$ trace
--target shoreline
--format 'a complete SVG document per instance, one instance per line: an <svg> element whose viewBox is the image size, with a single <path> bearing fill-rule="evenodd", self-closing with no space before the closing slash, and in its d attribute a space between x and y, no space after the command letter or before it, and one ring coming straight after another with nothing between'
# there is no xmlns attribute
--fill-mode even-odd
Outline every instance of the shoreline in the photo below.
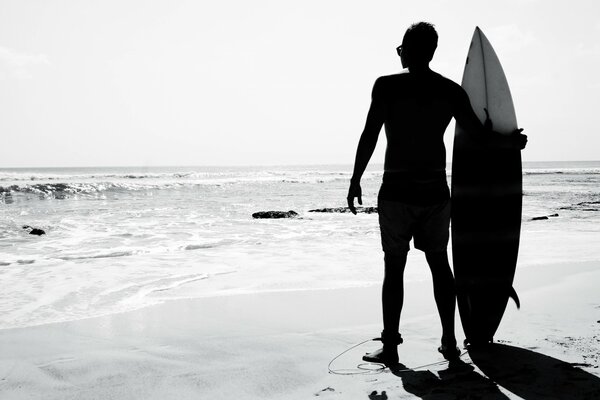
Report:
<svg viewBox="0 0 600 400"><path fill-rule="evenodd" d="M149 308L165 306L171 303L202 301L209 299L216 299L243 296L252 296L271 295L308 292L329 292L333 291L348 292L364 292L369 294L364 297L371 299L378 296L381 288L381 282L376 283L367 283L341 287L296 288L253 290L239 290L215 292L206 295L188 296L177 298L159 300L155 303L143 305L130 309L112 312L80 318L38 323L29 325L0 328L0 333L7 331L73 323L131 313L139 312ZM539 263L517 268L514 287L519 295L523 291L534 290L550 285L550 280L559 278L568 280L570 276L584 274L600 270L600 261L585 260L568 264L577 266L577 270L566 275L559 269L568 263L562 262L545 264ZM431 285L431 276L426 272L426 278L412 281L405 281L406 289L409 294L414 287L419 287L419 290L429 290ZM419 267L426 268L425 261L420 259ZM460 322L457 315L457 336L460 329ZM405 305L404 316L406 312L406 307L411 308L409 304ZM188 286L193 286L195 282L191 282ZM509 306L513 303L509 298ZM375 306L379 307L379 302Z"/></svg>

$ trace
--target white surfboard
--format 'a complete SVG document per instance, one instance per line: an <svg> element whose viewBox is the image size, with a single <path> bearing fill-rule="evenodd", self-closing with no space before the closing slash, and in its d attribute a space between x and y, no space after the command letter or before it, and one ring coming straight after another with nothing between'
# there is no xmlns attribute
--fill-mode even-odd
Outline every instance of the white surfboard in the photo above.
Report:
<svg viewBox="0 0 600 400"><path fill-rule="evenodd" d="M469 96L473 108L482 123L487 119L483 108L487 108L494 126L494 130L500 133L509 134L518 128L514 105L507 80L500 62L491 44L479 27L476 27L471 43L463 76L462 86Z"/></svg>
<svg viewBox="0 0 600 400"><path fill-rule="evenodd" d="M457 302L462 323L468 343L491 342L504 313L509 296L519 302L512 285L515 273L519 246L522 200L522 186L521 155L519 149L503 149L481 145L457 123L454 144L452 172L452 237L453 263L457 288ZM490 43L480 29L476 27L470 47L461 85L468 95L473 108L482 123L486 120L485 108L488 112L495 132L508 135L517 129L516 115L508 83L499 60Z"/></svg>

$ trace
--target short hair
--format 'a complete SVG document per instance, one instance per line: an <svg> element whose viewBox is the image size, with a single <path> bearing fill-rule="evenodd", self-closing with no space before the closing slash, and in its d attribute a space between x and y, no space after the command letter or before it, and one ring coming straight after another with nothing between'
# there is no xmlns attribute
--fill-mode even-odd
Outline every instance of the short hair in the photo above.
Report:
<svg viewBox="0 0 600 400"><path fill-rule="evenodd" d="M419 22L411 25L405 33L402 44L403 50L407 51L414 60L430 62L437 47L438 39L438 35L433 24L425 22Z"/></svg>

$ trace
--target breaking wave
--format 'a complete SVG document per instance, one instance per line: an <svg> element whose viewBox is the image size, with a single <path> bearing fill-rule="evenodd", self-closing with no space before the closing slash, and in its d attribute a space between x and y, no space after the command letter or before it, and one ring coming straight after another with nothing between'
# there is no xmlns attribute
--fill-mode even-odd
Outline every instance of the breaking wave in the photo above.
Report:
<svg viewBox="0 0 600 400"><path fill-rule="evenodd" d="M91 171L83 169L0 170L0 198L9 201L11 195L23 194L37 196L41 198L62 198L80 195L94 196L105 193L179 189L245 184L269 185L274 184L330 184L350 181L351 167L340 167L320 169L316 167L308 170L295 168L273 169L266 168L254 169L249 168L223 169L165 171L160 168L147 172L110 169L105 170ZM588 175L594 180L600 173L599 162L555 166L551 164L535 166L524 164L523 175L565 176L574 175ZM377 170L367 171L363 177L364 180L380 180L383 173L380 166ZM451 178L451 169L447 168L447 176Z"/></svg>
<svg viewBox="0 0 600 400"><path fill-rule="evenodd" d="M4 186L0 186L0 196L5 196L19 193L39 195L43 197L59 197L69 195L85 195L96 194L104 192L135 191L167 188L173 188L181 185L176 183L172 183L161 185L157 184L151 185L141 185L120 183L104 182L79 183L75 182L73 183L47 183L25 184L16 184Z"/></svg>
<svg viewBox="0 0 600 400"><path fill-rule="evenodd" d="M119 251L115 252L105 253L99 254L79 256L64 256L59 258L66 261L71 260L97 259L102 258L124 257L133 255L135 253L132 251Z"/></svg>
<svg viewBox="0 0 600 400"><path fill-rule="evenodd" d="M600 175L600 168L571 168L557 169L553 168L545 169L527 169L526 167L523 171L523 175Z"/></svg>

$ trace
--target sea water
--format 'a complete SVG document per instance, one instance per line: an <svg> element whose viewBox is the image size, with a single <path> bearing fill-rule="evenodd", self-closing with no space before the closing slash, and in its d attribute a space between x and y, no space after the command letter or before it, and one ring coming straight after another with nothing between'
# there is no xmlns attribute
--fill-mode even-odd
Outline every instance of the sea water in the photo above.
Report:
<svg viewBox="0 0 600 400"><path fill-rule="evenodd" d="M237 167L66 168L0 169L0 329L84 318L135 309L171 299L229 295L238 293L379 285L382 277L382 255L376 214L312 213L311 209L344 206L352 165L331 166ZM525 163L522 236L518 268L545 263L600 260L600 162L550 162L546 163ZM373 166L367 171L362 181L364 206L375 206L382 175L382 166ZM412 250L409 254L406 281L430 279L423 253ZM297 211L299 218L271 220L252 219L252 213L266 210ZM45 230L46 234L41 236L30 235L25 225ZM494 224L495 210L491 209L484 217ZM531 219L555 214L544 221Z"/></svg>

